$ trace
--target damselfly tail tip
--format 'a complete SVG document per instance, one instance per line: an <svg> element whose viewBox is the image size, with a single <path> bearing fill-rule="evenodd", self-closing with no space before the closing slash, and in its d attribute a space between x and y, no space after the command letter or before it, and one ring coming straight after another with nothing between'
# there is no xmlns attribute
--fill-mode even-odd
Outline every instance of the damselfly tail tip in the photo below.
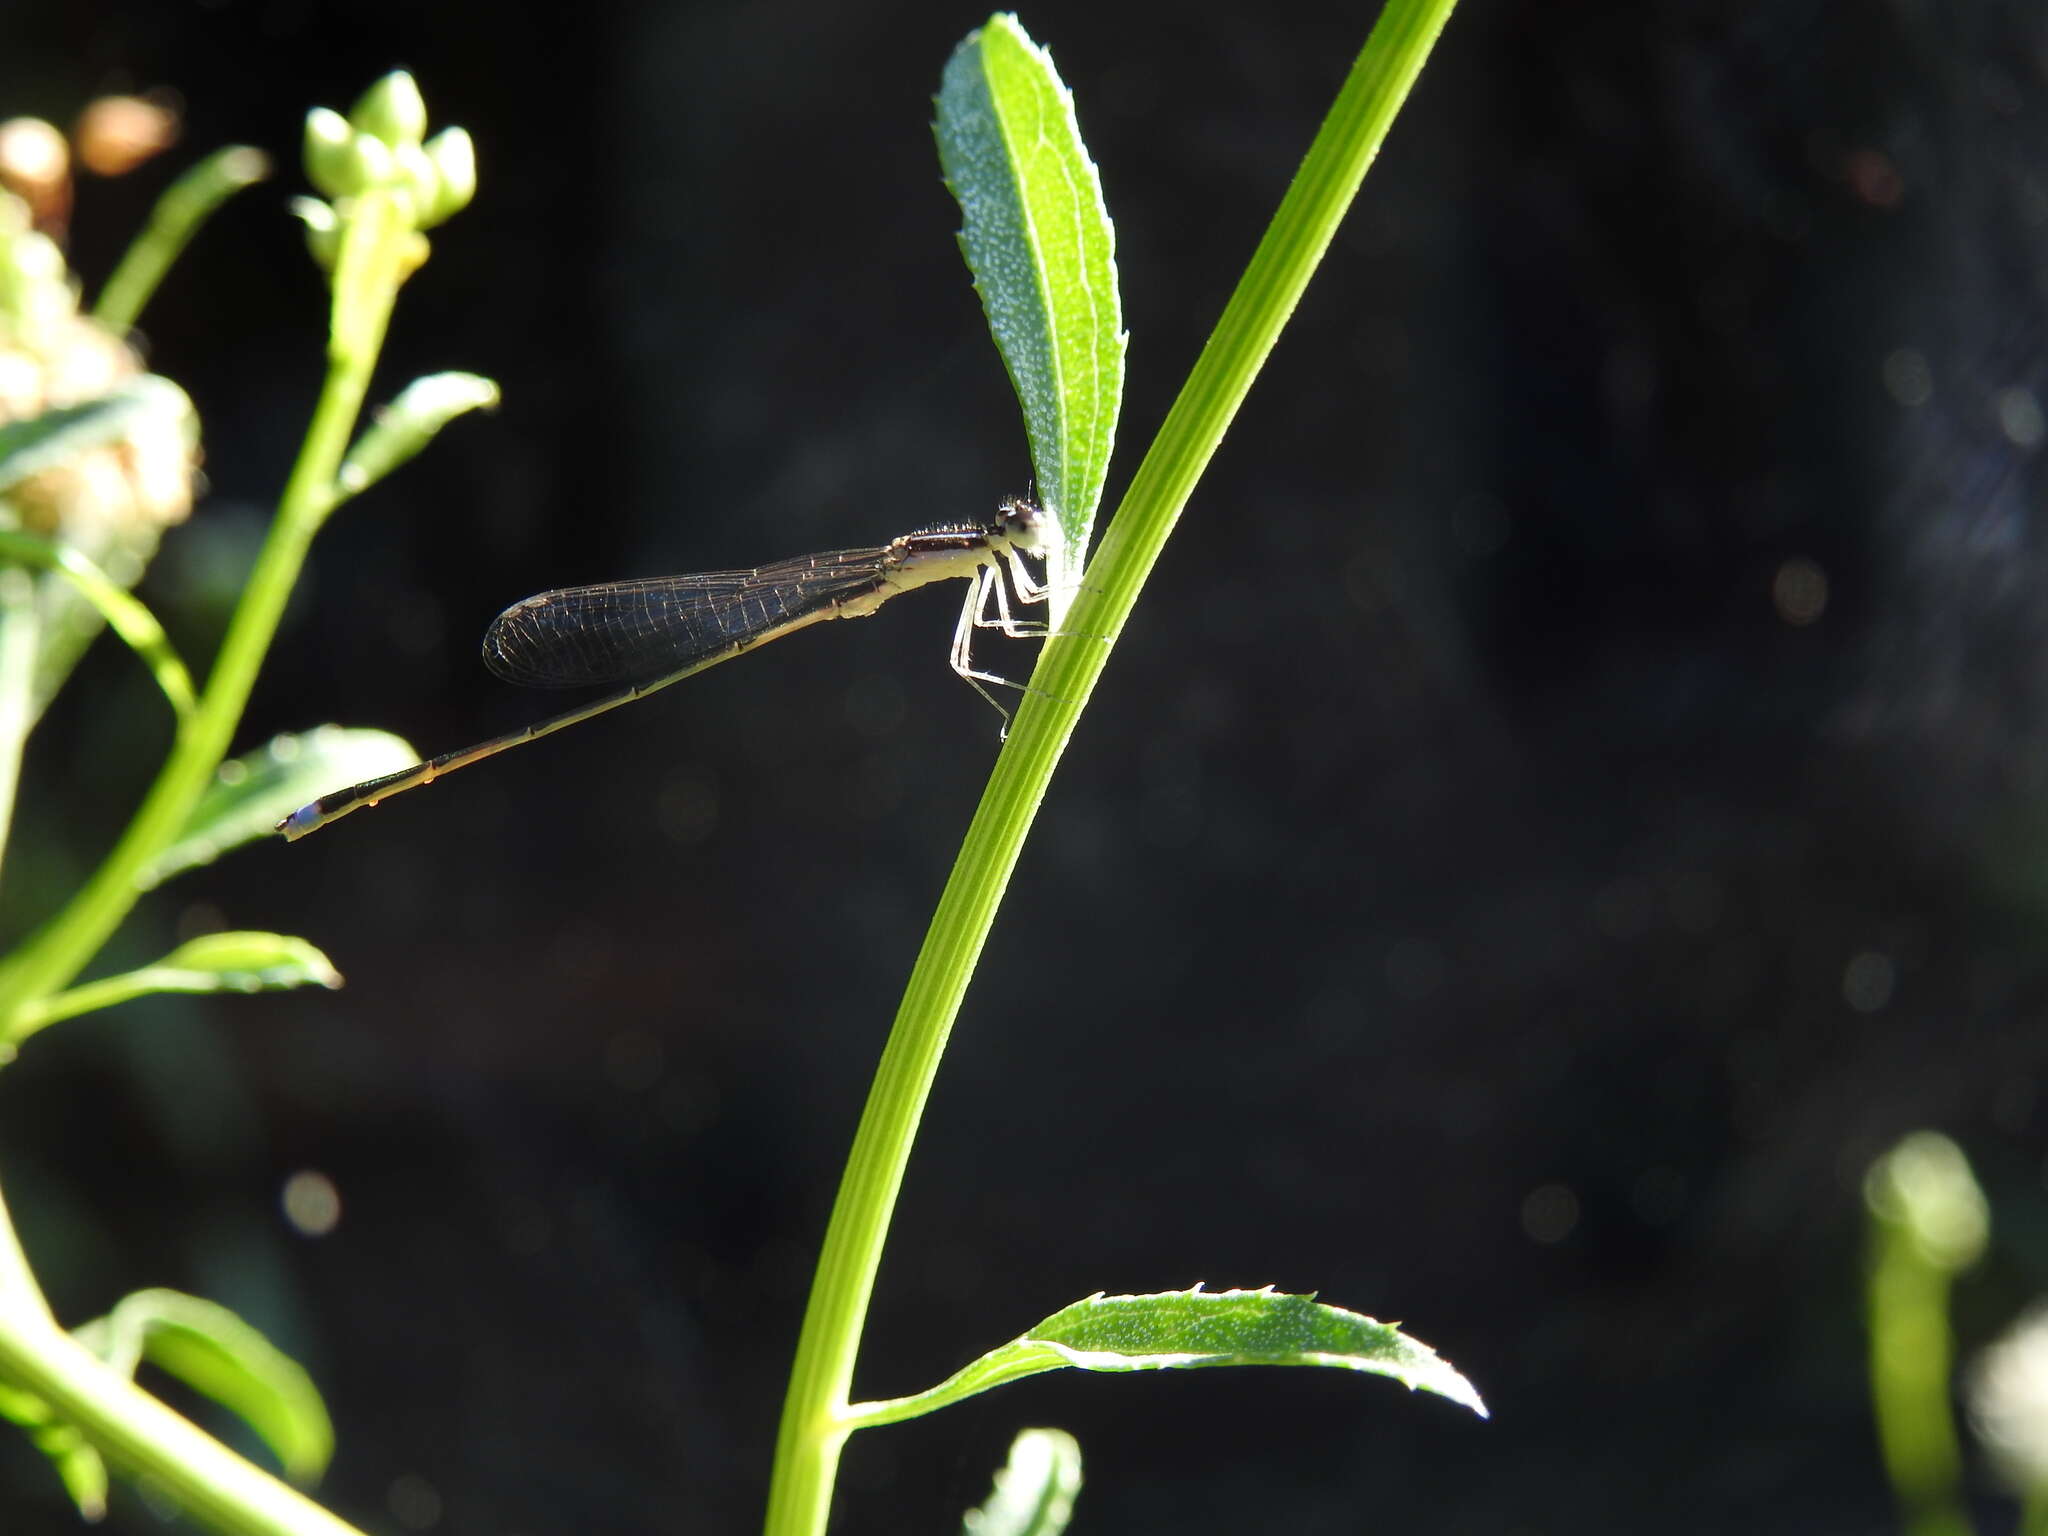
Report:
<svg viewBox="0 0 2048 1536"><path fill-rule="evenodd" d="M301 807L279 821L274 829L289 842L296 841L314 831L326 823L321 811L320 803L316 801Z"/></svg>

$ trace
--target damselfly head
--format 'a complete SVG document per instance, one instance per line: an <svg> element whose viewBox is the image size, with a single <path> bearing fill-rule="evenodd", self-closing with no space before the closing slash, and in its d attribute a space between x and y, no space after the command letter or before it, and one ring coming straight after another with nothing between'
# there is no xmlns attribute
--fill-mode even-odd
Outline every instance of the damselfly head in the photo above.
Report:
<svg viewBox="0 0 2048 1536"><path fill-rule="evenodd" d="M1036 550L1046 546L1050 533L1051 518L1044 510L1026 499L1013 497L1002 502L999 507L998 529L1001 535L1016 547L1026 550Z"/></svg>

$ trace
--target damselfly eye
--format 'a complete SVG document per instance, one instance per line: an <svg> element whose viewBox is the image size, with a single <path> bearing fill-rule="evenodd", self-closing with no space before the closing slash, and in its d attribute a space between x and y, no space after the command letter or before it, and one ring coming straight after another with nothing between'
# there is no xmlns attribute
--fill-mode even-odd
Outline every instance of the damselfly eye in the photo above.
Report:
<svg viewBox="0 0 2048 1536"><path fill-rule="evenodd" d="M1018 546L1027 549L1036 549L1043 543L1049 519L1042 509L1024 500L1011 500L1002 505L1002 526L1004 534Z"/></svg>

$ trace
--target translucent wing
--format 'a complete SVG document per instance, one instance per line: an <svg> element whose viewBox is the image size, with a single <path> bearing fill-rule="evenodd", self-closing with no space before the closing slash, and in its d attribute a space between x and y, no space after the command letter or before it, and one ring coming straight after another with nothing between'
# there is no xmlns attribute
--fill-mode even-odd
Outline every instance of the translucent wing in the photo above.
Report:
<svg viewBox="0 0 2048 1536"><path fill-rule="evenodd" d="M482 647L487 666L501 678L528 687L564 688L647 681L692 669L725 655L743 643L769 638L801 619L878 587L891 561L889 545L802 557L753 569L623 581L544 592L512 605L491 624Z"/></svg>

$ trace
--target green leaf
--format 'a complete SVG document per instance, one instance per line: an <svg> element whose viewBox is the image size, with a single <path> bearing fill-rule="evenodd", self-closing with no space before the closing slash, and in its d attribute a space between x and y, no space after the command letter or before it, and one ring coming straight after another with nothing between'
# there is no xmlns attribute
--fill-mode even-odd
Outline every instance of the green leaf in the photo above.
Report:
<svg viewBox="0 0 2048 1536"><path fill-rule="evenodd" d="M1062 1430L1047 1428L1024 1429L1014 1438L1007 1465L995 1475L993 1493L982 1506L963 1517L962 1536L1058 1536L1067 1528L1082 1481L1082 1458L1078 1441Z"/></svg>
<svg viewBox="0 0 2048 1536"><path fill-rule="evenodd" d="M1063 546L1053 553L1051 579L1057 588L1077 581L1106 477L1123 388L1125 343L1111 225L1095 167L1081 139L1072 99L1047 55L1009 15L998 14L960 44L944 69L934 129L945 177L964 213L961 246L1025 415L1040 501L1059 521Z"/></svg>
<svg viewBox="0 0 2048 1536"><path fill-rule="evenodd" d="M110 443L145 439L168 430L182 434L189 445L197 442L198 420L189 398L172 382L157 375L141 375L92 401L50 409L27 419L0 424L0 493L4 493L28 478Z"/></svg>
<svg viewBox="0 0 2048 1536"><path fill-rule="evenodd" d="M202 936L182 944L149 969L154 972L184 974L198 984L180 990L208 991L227 990L250 992L315 985L330 989L341 986L341 977L324 954L305 940L262 931L225 931Z"/></svg>
<svg viewBox="0 0 2048 1536"><path fill-rule="evenodd" d="M472 373L448 372L417 379L386 407L344 458L336 477L336 503L361 492L422 451L448 422L467 411L494 409L501 395L495 382Z"/></svg>
<svg viewBox="0 0 2048 1536"><path fill-rule="evenodd" d="M158 621L145 605L114 582L79 551L24 533L0 529L0 558L60 572L143 661L181 720L194 710L196 703L190 675Z"/></svg>
<svg viewBox="0 0 2048 1536"><path fill-rule="evenodd" d="M213 1302L171 1290L153 1288L124 1297L108 1316L76 1329L77 1337L123 1375L132 1376L139 1360L149 1362L235 1413L268 1444L289 1476L301 1482L315 1480L327 1466L333 1447L332 1425L317 1389L304 1369L233 1312Z"/></svg>
<svg viewBox="0 0 2048 1536"><path fill-rule="evenodd" d="M138 882L145 890L185 869L210 862L236 846L273 833L280 818L339 783L354 783L416 764L420 757L403 739L383 731L329 725L302 734L277 736L265 747L222 764L213 783L201 797L179 838L142 872Z"/></svg>
<svg viewBox="0 0 2048 1536"><path fill-rule="evenodd" d="M0 1416L24 1429L33 1445L49 1459L84 1521L94 1523L105 1517L109 1475L104 1460L73 1425L56 1417L48 1404L34 1394L0 1384Z"/></svg>
<svg viewBox="0 0 2048 1536"><path fill-rule="evenodd" d="M233 931L202 936L178 947L153 965L96 980L23 1006L7 1039L14 1043L51 1024L150 994L168 992L189 994L289 989L311 985L334 989L343 984L339 973L322 952L305 940L265 932Z"/></svg>
<svg viewBox="0 0 2048 1536"><path fill-rule="evenodd" d="M856 1428L914 1417L1009 1381L1067 1366L1096 1372L1248 1365L1298 1365L1332 1367L1383 1375L1458 1402L1484 1417L1487 1411L1471 1384L1425 1345L1371 1318L1316 1302L1313 1296L1281 1294L1269 1288L1208 1293L1198 1285L1185 1292L1119 1296L1096 1295L1052 1315L1023 1336L980 1358L927 1392L900 1399L852 1405L845 1416Z"/></svg>

